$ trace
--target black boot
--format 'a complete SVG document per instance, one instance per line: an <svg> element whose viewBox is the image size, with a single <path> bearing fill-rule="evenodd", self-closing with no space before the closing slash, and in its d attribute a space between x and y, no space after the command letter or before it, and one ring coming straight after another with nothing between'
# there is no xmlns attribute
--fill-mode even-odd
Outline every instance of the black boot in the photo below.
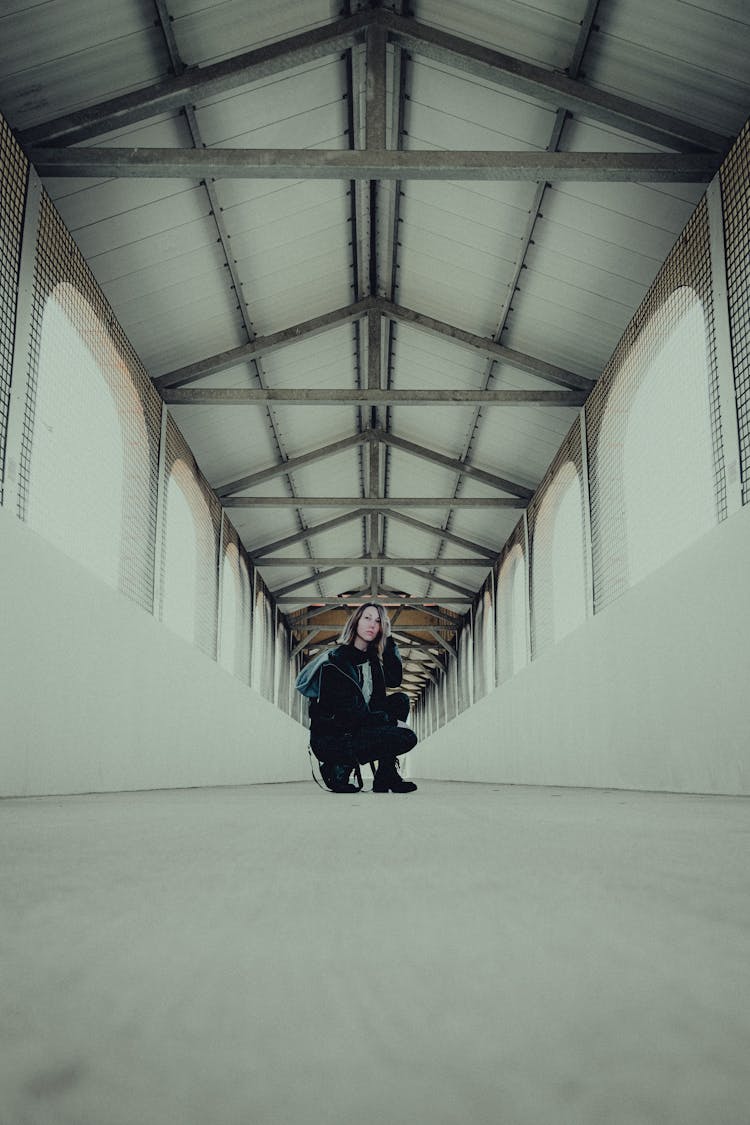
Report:
<svg viewBox="0 0 750 1125"><path fill-rule="evenodd" d="M417 790L416 784L401 778L398 772L398 758L379 760L373 783L373 792L384 793L390 792L397 793L409 793Z"/></svg>
<svg viewBox="0 0 750 1125"><path fill-rule="evenodd" d="M321 775L327 787L334 793L356 793L360 790L354 785L349 783L349 779L351 772L351 767L343 764L320 761L320 768Z"/></svg>

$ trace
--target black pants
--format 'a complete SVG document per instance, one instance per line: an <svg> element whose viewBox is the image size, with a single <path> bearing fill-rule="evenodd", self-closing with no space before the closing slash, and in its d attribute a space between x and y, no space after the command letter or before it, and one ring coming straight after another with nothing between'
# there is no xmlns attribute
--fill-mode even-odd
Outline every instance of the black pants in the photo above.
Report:
<svg viewBox="0 0 750 1125"><path fill-rule="evenodd" d="M356 763L363 764L397 758L411 750L417 744L417 736L411 728L388 725L362 728L358 731L348 735L312 735L311 740L312 750L321 761L352 766ZM409 712L409 697L404 693L398 692L387 696L385 711L395 719L405 721Z"/></svg>

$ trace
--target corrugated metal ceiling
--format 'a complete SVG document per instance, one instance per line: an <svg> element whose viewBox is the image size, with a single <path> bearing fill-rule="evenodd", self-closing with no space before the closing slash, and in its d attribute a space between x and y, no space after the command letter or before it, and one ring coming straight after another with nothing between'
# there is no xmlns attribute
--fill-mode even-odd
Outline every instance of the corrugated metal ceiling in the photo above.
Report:
<svg viewBox="0 0 750 1125"><path fill-rule="evenodd" d="M183 388L354 389L376 385L398 389L562 389L528 368L451 338L453 327L594 381L704 189L703 183L411 179L217 178L190 167L178 178L97 175L93 165L88 176L45 175L45 184L149 372L155 379L300 324L302 338L228 363ZM64 4L12 1L0 8L0 107L26 147L67 144L58 117L91 106L94 120L79 143L86 149L285 149L343 151L366 146L366 124L385 131L388 147L413 153L470 151L667 152L697 146L655 139L656 110L731 139L750 112L750 12L742 1L546 0L421 0L414 4L333 4L325 0L207 3L203 0L74 0ZM398 590L437 602L479 589L487 571L481 567L441 567L439 559L468 555L446 532L499 553L521 511L442 507L400 508L398 498L499 495L492 486L467 476L453 461L506 478L526 494L538 484L576 415L576 408L551 406L293 404L269 402L259 405L174 405L170 407L209 482L218 490L287 461L291 468L232 495L317 498L382 496L407 519L361 515L274 553L276 560L311 555L307 565L258 567L273 592L297 583L302 603L359 589ZM582 83L581 91L605 91L642 106L631 132L605 118L594 104L566 114L545 87L519 88L515 75L472 44ZM312 504L289 507L228 508L249 553L327 522L346 510ZM433 566L388 565L375 571L356 563L323 578L313 560L383 553L402 560L433 557ZM266 70L240 71L218 91L199 86L207 67L249 51ZM363 13L344 47L309 50L314 35ZM365 441L295 467L296 458L373 428L381 428L385 442ZM381 301L358 318L332 316L325 330L306 333L304 323L369 297ZM388 41L384 74L367 58L364 41L373 20ZM100 103L140 90L128 123L107 115ZM182 75L199 82L182 104L156 98ZM411 323L382 302L392 302L441 324ZM302 52L280 65L267 45L280 43ZM378 450L373 480L368 453ZM384 11L395 23L376 24Z"/></svg>

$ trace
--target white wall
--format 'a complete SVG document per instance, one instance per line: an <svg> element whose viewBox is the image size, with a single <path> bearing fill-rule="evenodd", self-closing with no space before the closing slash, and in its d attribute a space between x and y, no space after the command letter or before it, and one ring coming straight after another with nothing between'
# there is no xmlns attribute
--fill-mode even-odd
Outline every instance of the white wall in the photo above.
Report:
<svg viewBox="0 0 750 1125"><path fill-rule="evenodd" d="M623 788L750 795L750 508L745 509L711 531L516 675L419 745L410 756L410 776L489 782Z"/></svg>
<svg viewBox="0 0 750 1125"><path fill-rule="evenodd" d="M306 730L119 593L115 592L4 510L0 509L0 658L0 796L204 786L294 780L309 777Z"/></svg>

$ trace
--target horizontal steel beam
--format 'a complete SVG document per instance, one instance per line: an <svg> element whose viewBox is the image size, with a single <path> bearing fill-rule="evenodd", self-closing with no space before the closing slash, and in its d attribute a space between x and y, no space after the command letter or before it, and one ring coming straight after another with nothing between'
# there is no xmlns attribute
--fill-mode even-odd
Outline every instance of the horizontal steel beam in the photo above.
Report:
<svg viewBox="0 0 750 1125"><path fill-rule="evenodd" d="M491 508L524 509L527 504L518 498L492 497L471 498L467 497L398 497L374 498L329 496L319 497L243 497L233 496L222 500L222 508L286 507L303 508L346 507L371 510L384 510L397 507L434 508Z"/></svg>
<svg viewBox="0 0 750 1125"><path fill-rule="evenodd" d="M211 179L289 179L516 181L547 182L710 182L722 159L715 153L532 152L524 151L361 150L281 149L75 148L31 147L25 152L41 177Z"/></svg>
<svg viewBox="0 0 750 1125"><path fill-rule="evenodd" d="M307 598L300 596L289 595L280 597L275 600L278 605L292 605L320 607L326 606L330 607L337 606L352 610L362 605L370 604L373 599L370 595L361 595L353 599L340 597L323 598L319 597ZM398 602L406 607L423 608L446 606L469 606L472 600L464 597L442 597L438 598L434 597L410 597ZM388 599L379 596L374 599L389 608L394 604Z"/></svg>
<svg viewBox="0 0 750 1125"><path fill-rule="evenodd" d="M430 622L426 622L418 625L392 625L392 633L398 640L398 635L404 634L409 636L426 632L438 631L448 633L455 633L458 629L459 625L458 621L454 626L442 625L436 625ZM408 638L404 643L407 644L411 643ZM472 593L472 597L476 596Z"/></svg>
<svg viewBox="0 0 750 1125"><path fill-rule="evenodd" d="M353 322L366 314L373 306L373 298L367 298L265 336L256 336L251 342L222 352L156 377L151 380L159 390L184 386L214 374L230 369L240 363L250 361L269 354L289 345L317 336L334 328Z"/></svg>
<svg viewBox="0 0 750 1125"><path fill-rule="evenodd" d="M423 653L434 654L440 652L440 646L435 643L405 641L403 646L408 654L415 653ZM418 659L414 659L413 664L415 668L419 666L420 662Z"/></svg>
<svg viewBox="0 0 750 1125"><path fill-rule="evenodd" d="M565 387L587 391L593 390L594 381L563 368L507 347L490 338L469 332L417 311L380 299L377 304L383 314L393 320L445 338L499 362L504 362L513 368Z"/></svg>
<svg viewBox="0 0 750 1125"><path fill-rule="evenodd" d="M72 144L181 107L330 55L345 51L361 38L371 18L368 12L357 14L205 66L187 68L182 74L58 117L25 130L21 138L23 144L47 143L55 139Z"/></svg>
<svg viewBox="0 0 750 1125"><path fill-rule="evenodd" d="M430 633L436 629L442 632L451 633L456 633L458 627L436 626L428 623L422 625L401 627L392 626L392 635L400 647L412 646L414 642L411 635ZM321 633L330 633L331 637L320 637L314 643L322 645L341 633L341 626L329 625L310 627L310 635ZM298 626L293 627L299 631ZM403 633L404 638L400 639ZM471 597L475 596L472 592Z"/></svg>
<svg viewBox="0 0 750 1125"><path fill-rule="evenodd" d="M308 566L317 568L324 567L380 567L395 566L412 567L416 566L439 567L479 567L485 570L491 569L490 560L465 557L460 558L410 557L398 558L383 556L376 556L311 558L304 556L299 557L267 558L259 560L257 565L261 568L296 567Z"/></svg>
<svg viewBox="0 0 750 1125"><path fill-rule="evenodd" d="M424 628L443 628L447 631L454 632L461 626L460 618L449 612L442 613L435 610L434 604L430 601L430 608L418 607L420 612L431 621L420 624L414 624L403 627L407 630L419 631ZM315 620L330 611L330 606L323 605L315 609L303 607L296 611L290 611L286 616L291 628L297 631L308 626L309 622ZM395 624L402 609L409 609L408 599L403 595L390 592L381 588L375 600L387 606L394 611L391 620L394 625L394 632L399 630ZM363 589L356 593L351 591L341 597L357 598L364 597L367 592ZM336 608L344 610L348 607L338 601ZM331 629L339 626L330 625ZM432 621L440 623L433 625Z"/></svg>
<svg viewBox="0 0 750 1125"><path fill-rule="evenodd" d="M166 390L162 393L167 405L222 406L247 405L264 405L270 402L292 405L337 405L345 404L378 406L399 405L419 406L427 404L470 404L515 406L540 405L555 407L577 408L583 405L587 396L585 392L565 390L530 390L504 389L492 390L457 388L443 389L306 388L214 388Z"/></svg>

